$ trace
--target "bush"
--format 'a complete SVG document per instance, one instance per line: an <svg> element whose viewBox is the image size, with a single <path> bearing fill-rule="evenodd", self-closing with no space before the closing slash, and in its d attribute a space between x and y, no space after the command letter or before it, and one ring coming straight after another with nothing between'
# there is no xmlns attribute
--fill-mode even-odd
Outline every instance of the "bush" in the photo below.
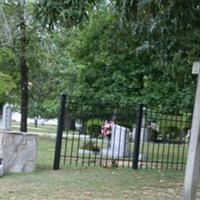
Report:
<svg viewBox="0 0 200 200"><path fill-rule="evenodd" d="M89 120L87 124L87 134L91 136L92 137L98 137L101 133L101 127L103 123L103 121L101 125L100 122L96 120Z"/></svg>
<svg viewBox="0 0 200 200"><path fill-rule="evenodd" d="M117 121L116 124L117 124L124 127L129 129L132 130L134 125L133 122L125 121Z"/></svg>
<svg viewBox="0 0 200 200"><path fill-rule="evenodd" d="M159 135L160 133L156 130L150 130L150 141L154 142L158 142L157 141L159 137Z"/></svg>
<svg viewBox="0 0 200 200"><path fill-rule="evenodd" d="M164 131L164 137L163 139L168 141L169 142L175 142L179 141L180 137L180 131L178 127L172 126L174 127L166 127L166 129Z"/></svg>
<svg viewBox="0 0 200 200"><path fill-rule="evenodd" d="M100 151L100 149L95 142L89 141L90 142L86 142L82 148L86 150L88 150L98 152Z"/></svg>

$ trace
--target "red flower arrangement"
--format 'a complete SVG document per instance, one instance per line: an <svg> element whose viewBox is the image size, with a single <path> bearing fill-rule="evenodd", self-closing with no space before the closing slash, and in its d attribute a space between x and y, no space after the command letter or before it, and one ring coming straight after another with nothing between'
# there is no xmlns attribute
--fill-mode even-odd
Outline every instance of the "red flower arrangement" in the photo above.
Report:
<svg viewBox="0 0 200 200"><path fill-rule="evenodd" d="M114 124L114 122L113 121L109 121L107 119L102 127L101 132L103 136L110 136L112 132L112 128Z"/></svg>

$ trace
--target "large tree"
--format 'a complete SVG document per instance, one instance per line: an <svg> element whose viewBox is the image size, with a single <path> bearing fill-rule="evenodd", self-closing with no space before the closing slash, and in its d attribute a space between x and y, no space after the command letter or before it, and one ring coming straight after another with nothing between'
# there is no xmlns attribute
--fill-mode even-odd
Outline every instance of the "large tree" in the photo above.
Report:
<svg viewBox="0 0 200 200"><path fill-rule="evenodd" d="M111 1L101 1L106 4L110 4L111 17L108 19L102 15L96 21L92 19L93 15L88 14L92 22L85 26L77 35L77 44L72 45L74 59L85 66L81 72L81 82L79 91L88 95L94 96L98 99L103 97L114 100L115 92L123 94L121 99L129 93L135 100L136 95L141 100L150 105L158 105L175 111L175 108L179 110L191 108L192 104L195 81L191 74L191 66L193 61L199 58L199 14L200 6L198 0L193 0L188 4L187 0L175 1L170 0L164 1L160 1L148 0L144 1L130 0L122 1L115 0ZM40 18L48 28L55 27L60 25L65 26L65 22L72 16L67 13L68 7L79 9L83 6L83 11L87 14L91 12L85 12L90 2L74 1L61 1L45 3L47 1L41 1L39 9L39 14ZM99 11L96 6L92 13ZM56 8L56 15L52 15L55 8ZM77 17L81 15L73 15ZM76 40L76 36L72 39ZM122 84L116 84L117 82Z"/></svg>
<svg viewBox="0 0 200 200"><path fill-rule="evenodd" d="M28 39L26 29L26 24L27 22L25 17L26 1L27 0L21 0L19 4L18 3L19 8L18 11L19 27L20 33L19 31L20 36L19 41L19 65L20 69L21 89L21 118L20 131L25 132L27 132L27 126L28 106L28 70L27 57L26 53L28 44Z"/></svg>
<svg viewBox="0 0 200 200"><path fill-rule="evenodd" d="M21 103L21 121L20 130L23 132L27 132L28 101L28 93L31 82L28 77L29 73L31 73L30 69L37 66L37 60L36 49L34 48L39 41L40 34L39 31L32 31L38 28L37 24L33 24L33 11L32 6L34 5L32 1L28 2L25 0L16 1L16 0L6 1L1 2L0 7L1 5L0 13L2 17L0 22L1 34L1 38L2 60L2 64L1 68L3 72L10 74L14 79L18 87L15 92L18 99Z"/></svg>
<svg viewBox="0 0 200 200"><path fill-rule="evenodd" d="M122 29L119 24L115 16L108 9L104 9L97 12L94 16L90 18L90 22L84 26L74 31L74 37L72 37L72 41L68 46L68 51L71 52L71 56L75 62L83 65L82 69L81 69L78 83L79 89L76 93L76 95L89 100L102 100L108 102L123 102L132 101L132 103L137 102L142 95L144 87L143 77L145 72L145 65L148 61L144 58L142 63L138 58L135 52L135 48L138 42L135 37L131 37L131 29L128 27Z"/></svg>
<svg viewBox="0 0 200 200"><path fill-rule="evenodd" d="M88 10L92 7L94 6L95 0L67 0L61 0L57 1L53 0L40 0L38 1L38 5L36 8L36 13L37 13L36 17L41 21L43 26L48 28L49 29L53 29L57 27L58 26L71 27L75 25L79 24L85 19L88 17Z"/></svg>

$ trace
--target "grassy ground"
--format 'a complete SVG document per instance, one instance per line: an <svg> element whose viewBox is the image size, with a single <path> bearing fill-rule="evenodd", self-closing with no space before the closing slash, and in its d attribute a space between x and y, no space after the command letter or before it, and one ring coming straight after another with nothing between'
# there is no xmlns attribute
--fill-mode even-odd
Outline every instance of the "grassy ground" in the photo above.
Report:
<svg viewBox="0 0 200 200"><path fill-rule="evenodd" d="M183 173L179 172L148 170L141 170L135 171L131 169L111 169L96 167L74 167L64 166L61 170L55 171L52 170L53 157L54 153L54 142L48 139L40 139L39 144L39 148L37 164L37 168L35 172L30 174L12 174L6 175L0 179L0 200L46 200L56 200L54 199L63 200L65 199L70 200L99 200L103 199L108 200L121 200L125 199L144 200L167 200L174 199L172 200L180 199L180 195L183 181ZM199 193L197 199L200 199Z"/></svg>
<svg viewBox="0 0 200 200"><path fill-rule="evenodd" d="M35 127L34 124L28 124L28 132L39 133L37 132L41 133L39 132L43 133L47 133L51 134L54 133L55 135L57 127L56 125L48 125L46 124L42 125L38 125L38 127ZM12 122L12 130L17 131L19 131L20 124L17 122Z"/></svg>

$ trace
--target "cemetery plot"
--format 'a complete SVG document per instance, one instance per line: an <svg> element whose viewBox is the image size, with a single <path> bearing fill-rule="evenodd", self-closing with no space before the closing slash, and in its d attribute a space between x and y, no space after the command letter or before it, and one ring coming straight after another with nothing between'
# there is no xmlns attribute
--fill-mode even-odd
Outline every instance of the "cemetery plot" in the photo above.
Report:
<svg viewBox="0 0 200 200"><path fill-rule="evenodd" d="M108 167L126 167L133 168L134 164L138 160L138 167L143 168L169 169L178 170L184 170L187 157L188 145L190 136L191 114L186 112L176 113L169 113L165 111L157 111L145 108L143 110L143 115L141 116L141 126L139 130L140 137L138 153L137 155L134 154L136 141L135 135L138 130L137 122L138 114L137 106L130 106L103 105L98 103L98 107L95 105L79 104L72 102L67 102L66 110L67 120L64 125L62 141L62 147L60 156L62 159L62 164L78 165L85 166L94 165ZM78 128L72 125L77 123L79 124Z"/></svg>
<svg viewBox="0 0 200 200"><path fill-rule="evenodd" d="M166 169L184 170L187 158L188 147L190 136L191 119L192 117L191 113L185 112L183 113L169 114L163 111L158 111L146 109L144 112L145 123L144 127L145 127L144 133L143 133L145 140L141 141L140 150L141 154L144 155L144 158L140 164L141 167L147 167L161 169L165 168Z"/></svg>
<svg viewBox="0 0 200 200"><path fill-rule="evenodd" d="M129 132L125 128L118 125L115 125L112 131L111 139L105 138L101 136L94 138L87 135L78 135L72 132L67 133L67 137L65 138L67 142L63 142L64 147L62 153L64 159L64 163L86 165L94 165L107 166L107 165L111 166L112 164L118 166L118 165L123 166L127 166L132 167L132 160L131 156L133 156L133 143L129 143Z"/></svg>

